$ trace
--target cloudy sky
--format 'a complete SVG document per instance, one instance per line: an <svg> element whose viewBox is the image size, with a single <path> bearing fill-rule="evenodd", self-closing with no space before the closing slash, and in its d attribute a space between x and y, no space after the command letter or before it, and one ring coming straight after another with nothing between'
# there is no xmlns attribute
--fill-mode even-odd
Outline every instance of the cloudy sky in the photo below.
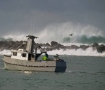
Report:
<svg viewBox="0 0 105 90"><path fill-rule="evenodd" d="M97 28L105 33L104 31L105 29L105 0L0 0L0 34L1 36L10 34L15 33L26 33L26 34L30 32L31 31L35 33L40 32L42 32L43 28L48 27L46 26L53 24L60 23L73 22L71 23L76 24L78 23L82 25L90 25Z"/></svg>

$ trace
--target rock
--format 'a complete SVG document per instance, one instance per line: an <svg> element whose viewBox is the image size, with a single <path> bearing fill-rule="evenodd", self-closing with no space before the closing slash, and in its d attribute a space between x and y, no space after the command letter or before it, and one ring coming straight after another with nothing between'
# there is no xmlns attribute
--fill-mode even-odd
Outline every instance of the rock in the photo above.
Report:
<svg viewBox="0 0 105 90"><path fill-rule="evenodd" d="M80 48L84 50L85 50L90 47L85 45L80 45Z"/></svg>
<svg viewBox="0 0 105 90"><path fill-rule="evenodd" d="M93 47L98 47L100 45L96 42L94 42L92 46Z"/></svg>
<svg viewBox="0 0 105 90"><path fill-rule="evenodd" d="M25 41L0 41L0 49L4 50L2 49L8 49L8 50L12 49L16 49L21 46L22 49L23 47L23 50L26 46L27 45L22 43Z"/></svg>
<svg viewBox="0 0 105 90"><path fill-rule="evenodd" d="M102 44L98 46L97 49L98 52L101 53L105 51L105 45Z"/></svg>
<svg viewBox="0 0 105 90"><path fill-rule="evenodd" d="M40 44L38 43L37 42L35 46L37 46L35 47L40 46L44 48L48 51L51 51L57 49L57 50L61 49L65 50L70 49L75 49L76 50L81 48L81 49L85 50L90 47L91 47L96 50L97 50L97 52L101 53L105 51L105 45L101 44L100 46L99 44L95 42L96 43L92 43L94 44L90 46L86 45L80 45L79 47L75 45L67 46L65 46L55 41L53 41L52 40L51 45L48 43L43 43L45 44L41 43ZM8 49L8 50L21 48L25 49L26 47L26 41L0 41L0 50Z"/></svg>
<svg viewBox="0 0 105 90"><path fill-rule="evenodd" d="M57 42L56 41L52 41L51 43L51 47L54 49L60 49L64 48L64 46Z"/></svg>
<svg viewBox="0 0 105 90"><path fill-rule="evenodd" d="M79 47L75 45L71 45L70 48L73 49L77 50Z"/></svg>
<svg viewBox="0 0 105 90"><path fill-rule="evenodd" d="M53 47L58 45L58 42L54 41L52 41L51 44L52 48Z"/></svg>

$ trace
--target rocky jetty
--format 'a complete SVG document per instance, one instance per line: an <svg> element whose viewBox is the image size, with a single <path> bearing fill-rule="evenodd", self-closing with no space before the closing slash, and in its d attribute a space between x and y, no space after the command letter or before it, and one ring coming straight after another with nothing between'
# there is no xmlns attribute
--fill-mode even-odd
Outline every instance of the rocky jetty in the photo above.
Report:
<svg viewBox="0 0 105 90"><path fill-rule="evenodd" d="M72 49L76 49L74 50L81 49L85 50L88 49L90 47L94 48L93 49L93 50L97 50L97 52L101 53L105 51L105 45L103 44L100 45L97 43L96 42L91 45L82 45L78 46L74 45L69 46L65 46L55 41L51 41L50 45L49 43L36 43L36 46L34 47L36 47L40 46L48 51L54 50L58 50L63 49L63 50ZM24 48L22 49L26 48L26 41L0 41L0 50L4 50L5 49L9 50L13 49Z"/></svg>

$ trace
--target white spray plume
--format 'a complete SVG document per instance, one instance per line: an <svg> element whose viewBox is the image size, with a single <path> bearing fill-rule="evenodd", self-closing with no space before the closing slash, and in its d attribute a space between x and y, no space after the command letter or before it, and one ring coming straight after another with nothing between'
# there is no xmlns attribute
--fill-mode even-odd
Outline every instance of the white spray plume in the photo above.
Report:
<svg viewBox="0 0 105 90"><path fill-rule="evenodd" d="M95 49L94 51L91 47L85 50L80 49L74 50L76 49L70 49L64 50L62 49L58 50L48 51L48 54L51 55L57 55L55 54L64 55L69 55L82 56L104 56L105 58L105 52L101 53L98 53ZM9 50L2 50L4 51L0 51L0 55L11 55L11 51Z"/></svg>
<svg viewBox="0 0 105 90"><path fill-rule="evenodd" d="M1 52L0 50L0 55L11 55L11 51L9 50L2 50Z"/></svg>
<svg viewBox="0 0 105 90"><path fill-rule="evenodd" d="M43 42L41 43L46 42L44 43L49 42L50 42L54 40L55 41L62 42L62 39L65 37L69 37L69 34L72 33L73 33L73 36L69 38L71 38L71 42L77 42L79 37L83 35L86 35L87 37L96 36L103 36L104 38L103 31L96 27L89 25L85 26L87 25L75 24L71 22L68 22L64 23L60 23L52 24L47 26L38 33L37 34L36 32L32 34L39 37L37 40L37 42ZM16 34L14 34L8 35L3 37L6 38L13 38L13 40L26 40L26 34L18 34L17 36L17 32Z"/></svg>
<svg viewBox="0 0 105 90"><path fill-rule="evenodd" d="M70 55L83 56L105 56L105 52L101 53L98 53L95 49L94 51L91 47L86 50L78 49L77 50L73 49L63 50L64 49L50 51L49 50L48 54L53 55L57 54L62 55Z"/></svg>

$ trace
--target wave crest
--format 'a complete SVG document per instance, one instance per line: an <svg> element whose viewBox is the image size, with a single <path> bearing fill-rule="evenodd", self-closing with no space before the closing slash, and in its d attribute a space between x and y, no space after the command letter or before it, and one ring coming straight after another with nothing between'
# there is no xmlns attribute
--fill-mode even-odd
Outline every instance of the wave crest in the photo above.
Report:
<svg viewBox="0 0 105 90"><path fill-rule="evenodd" d="M33 35L40 37L35 41L43 43L54 41L56 41L61 43L63 42L78 43L95 43L93 42L105 43L104 31L99 29L99 28L89 25L87 25L75 24L71 22L68 22L64 23L60 23L52 24L47 26L43 29L36 33L33 33ZM18 34L13 33L13 34L5 36L3 37L6 38L12 38L14 40L26 40L26 34L16 35ZM73 36L72 37L68 35L71 33L73 33Z"/></svg>

